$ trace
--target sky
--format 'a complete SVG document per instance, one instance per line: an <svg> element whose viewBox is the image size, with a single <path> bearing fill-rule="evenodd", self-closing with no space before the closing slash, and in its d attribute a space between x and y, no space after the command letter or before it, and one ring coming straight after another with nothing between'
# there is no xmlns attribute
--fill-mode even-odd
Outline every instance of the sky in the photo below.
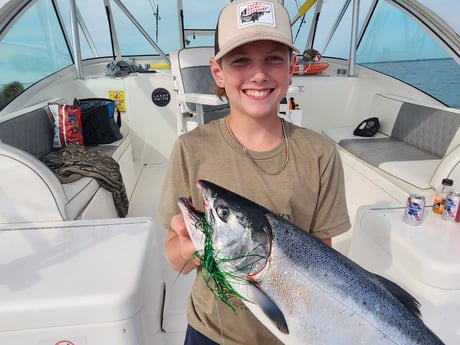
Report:
<svg viewBox="0 0 460 345"><path fill-rule="evenodd" d="M178 21L178 16L176 12L176 0L122 0L125 5L139 21L152 38L156 39L158 31L158 39L157 43L166 53L179 48ZM222 6L229 2L229 0L183 0L185 28L200 28L213 29L219 12ZM86 18L87 25L100 52L100 55L110 55L111 51L107 47L107 35L108 29L105 20L105 12L103 6L103 0L76 0L77 5ZM447 18L457 32L460 32L460 0L419 0L425 5L437 7L440 13ZM132 24L124 22L117 33L120 37L121 45L131 50L142 49L139 44L131 39L135 33ZM321 20L326 22L334 20L337 15L328 4L342 2L346 0L324 0L323 10L321 14ZM290 11L292 18L295 14L297 8L303 4L304 0L285 0L285 5ZM300 36L295 43L302 50L307 34L307 25L303 25ZM316 42L322 42L329 33L326 29L320 27L317 34ZM212 40L205 41L199 37L191 38L192 45L207 45L212 44ZM63 13L68 13L69 0L57 0ZM111 2L114 16L121 13L118 7ZM158 5L159 11L158 25L154 14ZM298 25L293 27L293 34L297 34ZM363 6L372 0L361 0ZM69 16L64 16L64 20L69 22ZM8 0L0 0L0 5L6 2ZM317 49L319 50L323 47L318 43ZM307 16L307 23L312 19ZM84 48L89 53L89 46ZM51 0L38 0L42 2Z"/></svg>

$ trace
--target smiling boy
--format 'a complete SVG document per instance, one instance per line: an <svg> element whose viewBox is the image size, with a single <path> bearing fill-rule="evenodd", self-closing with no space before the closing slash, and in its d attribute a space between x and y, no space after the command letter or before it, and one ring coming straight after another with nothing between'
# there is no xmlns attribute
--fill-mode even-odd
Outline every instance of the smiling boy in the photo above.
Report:
<svg viewBox="0 0 460 345"><path fill-rule="evenodd" d="M190 260L194 247L188 235L176 201L181 196L189 197L195 206L202 210L202 197L195 185L198 179L209 180L246 197L277 213L330 244L331 237L346 231L350 226L346 206L342 165L335 146L318 133L286 123L278 115L278 107L291 82L296 58L288 13L279 3L270 1L240 1L227 5L220 13L216 32L215 57L210 59L211 71L218 89L218 94L227 98L230 106L229 114L225 118L213 121L179 137L172 151L168 170L163 187L160 205L160 216L163 226L169 229L165 246L165 255L174 270L186 274L198 268L197 277L190 296L187 315L189 325L186 336L185 344L261 344L268 345L281 343L251 313L240 300L232 301L237 309L235 313L221 301L217 300L207 286L201 272L200 263L196 260Z"/></svg>

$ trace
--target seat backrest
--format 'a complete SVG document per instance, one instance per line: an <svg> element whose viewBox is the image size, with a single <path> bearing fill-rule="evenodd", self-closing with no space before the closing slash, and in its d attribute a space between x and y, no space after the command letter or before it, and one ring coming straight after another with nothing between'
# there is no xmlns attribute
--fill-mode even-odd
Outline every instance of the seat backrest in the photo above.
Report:
<svg viewBox="0 0 460 345"><path fill-rule="evenodd" d="M404 102L401 106L393 128L391 136L398 139L441 157L445 155L460 127L460 114L444 109L440 109L432 107Z"/></svg>
<svg viewBox="0 0 460 345"><path fill-rule="evenodd" d="M171 63L171 69L176 89L179 94L193 93L202 94L213 94L214 80L210 71L210 65L209 60L214 54L214 48L210 47L198 47L194 48L186 48L172 52L170 57ZM183 113L196 111L196 104L190 103L182 105L183 109L182 110ZM213 106L204 106L204 110L206 111Z"/></svg>
<svg viewBox="0 0 460 345"><path fill-rule="evenodd" d="M13 114L7 119L0 122L0 141L29 153L40 159L52 150L54 130L52 121L46 109L47 104L40 104L35 107L27 108L23 113L17 114Z"/></svg>
<svg viewBox="0 0 460 345"><path fill-rule="evenodd" d="M217 98L214 91L215 83L210 70L210 59L214 54L214 47L194 47L192 48L185 48L171 52L170 56L171 66L171 70L173 77L175 90L179 96L178 113L178 125L179 132L186 132L188 126L185 122L193 117L198 125L223 116L228 113L228 104L221 101L209 101L210 98ZM181 100L181 95L188 95L186 94L202 95L206 96L207 102L199 103L192 103L188 101Z"/></svg>

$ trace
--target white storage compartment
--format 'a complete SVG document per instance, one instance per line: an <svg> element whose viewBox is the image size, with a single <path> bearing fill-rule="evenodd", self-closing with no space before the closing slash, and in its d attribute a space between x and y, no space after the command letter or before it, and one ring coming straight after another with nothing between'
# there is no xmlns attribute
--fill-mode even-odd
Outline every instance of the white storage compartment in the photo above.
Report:
<svg viewBox="0 0 460 345"><path fill-rule="evenodd" d="M441 216L433 213L430 207L426 207L423 223L418 226L412 226L403 222L404 206L400 206L391 208L374 206L361 207L358 211L354 227L349 256L353 260L370 271L386 277L397 283L413 295L421 304L421 311L424 322L448 345L460 344L460 224L443 221Z"/></svg>
<svg viewBox="0 0 460 345"><path fill-rule="evenodd" d="M56 344L77 345L109 344L113 345L136 344L151 344L155 334L161 334L162 280L160 262L148 256L160 253L150 218L122 219L17 224L0 227L0 344L16 345L21 344L52 345Z"/></svg>

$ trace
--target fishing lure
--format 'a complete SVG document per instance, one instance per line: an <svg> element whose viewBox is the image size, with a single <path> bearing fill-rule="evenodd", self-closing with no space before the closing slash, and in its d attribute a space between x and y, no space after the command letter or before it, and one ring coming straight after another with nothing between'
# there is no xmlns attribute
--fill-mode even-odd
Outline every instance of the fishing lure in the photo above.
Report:
<svg viewBox="0 0 460 345"><path fill-rule="evenodd" d="M202 272L206 285L213 293L215 297L231 308L234 313L236 313L236 309L231 302L231 297L235 296L243 300L250 302L236 291L229 282L229 279L238 280L243 283L250 284L250 281L244 281L236 275L232 273L224 272L220 269L220 264L224 262L235 260L236 258L227 259L223 258L219 258L219 252L216 252L213 248L212 235L212 230L205 215L204 215L197 226L204 234L205 237L203 253L196 251L192 254L192 257L198 258L202 264Z"/></svg>

